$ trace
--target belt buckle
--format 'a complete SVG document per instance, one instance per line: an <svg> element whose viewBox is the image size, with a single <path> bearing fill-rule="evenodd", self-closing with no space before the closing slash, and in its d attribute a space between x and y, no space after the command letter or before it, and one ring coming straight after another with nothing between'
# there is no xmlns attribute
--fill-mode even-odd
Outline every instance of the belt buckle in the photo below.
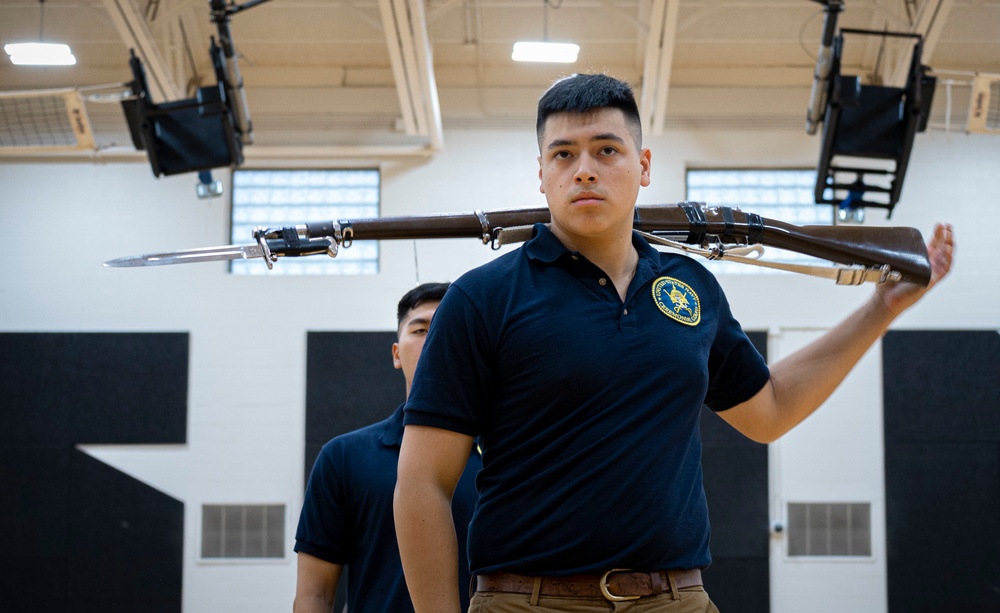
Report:
<svg viewBox="0 0 1000 613"><path fill-rule="evenodd" d="M612 594L609 590L607 583L609 577L612 573L621 572L630 572L632 569L624 569L618 568L609 570L602 574L599 580L599 588L603 596L609 601L615 602L624 601L635 600L640 598L640 596L620 596Z"/></svg>

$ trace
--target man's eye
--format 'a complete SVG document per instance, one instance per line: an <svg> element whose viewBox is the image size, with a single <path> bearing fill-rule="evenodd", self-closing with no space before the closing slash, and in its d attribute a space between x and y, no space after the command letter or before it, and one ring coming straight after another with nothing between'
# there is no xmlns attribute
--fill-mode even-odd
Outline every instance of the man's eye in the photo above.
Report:
<svg viewBox="0 0 1000 613"><path fill-rule="evenodd" d="M600 152L603 155L613 155L617 153L617 149L614 147L610 146L606 146L601 149Z"/></svg>
<svg viewBox="0 0 1000 613"><path fill-rule="evenodd" d="M569 151L556 151L553 157L556 159L568 159L571 155Z"/></svg>

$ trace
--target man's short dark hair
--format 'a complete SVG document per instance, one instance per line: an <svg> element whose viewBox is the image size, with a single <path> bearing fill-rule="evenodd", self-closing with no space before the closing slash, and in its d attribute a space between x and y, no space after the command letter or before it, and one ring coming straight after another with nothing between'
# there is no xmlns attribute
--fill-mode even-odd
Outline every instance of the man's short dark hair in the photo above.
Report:
<svg viewBox="0 0 1000 613"><path fill-rule="evenodd" d="M642 139L640 115L631 86L625 82L605 74L574 74L557 81L544 93L538 102L536 124L537 139L541 142L548 117L553 114L566 112L575 113L584 113L601 108L616 108L622 111L631 129L637 148L641 148Z"/></svg>
<svg viewBox="0 0 1000 613"><path fill-rule="evenodd" d="M410 311L427 302L440 302L443 298L450 284L446 282L444 283L428 283L422 284L408 291L400 300L397 307L397 331Z"/></svg>

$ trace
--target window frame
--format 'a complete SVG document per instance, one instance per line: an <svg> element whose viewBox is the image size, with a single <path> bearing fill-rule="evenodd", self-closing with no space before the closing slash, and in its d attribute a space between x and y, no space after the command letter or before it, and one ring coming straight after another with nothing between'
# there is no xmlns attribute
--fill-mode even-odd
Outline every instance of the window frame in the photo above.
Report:
<svg viewBox="0 0 1000 613"><path fill-rule="evenodd" d="M359 219L379 217L381 213L382 199L382 169L378 165L353 167L247 167L234 169L230 176L230 195L229 230L230 242L234 244L246 244L254 241L250 233L236 235L238 226L264 227L274 229L317 221L335 221L343 219ZM237 221L237 193L238 174L255 173L347 173L370 172L376 176L374 210L355 215L350 212L333 211L330 215L311 216L307 215L297 216L293 219L265 220L258 224L250 224ZM270 270L263 263L250 260L231 260L227 268L228 274L236 276L247 276L274 275L290 277L307 276L353 276L378 275L381 271L381 249L378 241L354 241L350 251L339 250L336 258L325 258L319 255L302 258L280 258ZM352 206L363 210L363 205L350 205L343 208L348 209ZM334 208L338 205L328 203L322 206ZM306 203L294 205L305 209Z"/></svg>
<svg viewBox="0 0 1000 613"><path fill-rule="evenodd" d="M755 166L687 166L684 175L686 200L692 202L702 202L709 206L727 206L773 219L799 225L835 225L834 209L828 205L816 204L813 192L816 172L815 168L792 166L764 167ZM824 207L828 210L822 214L816 213L816 209L810 208L812 215L801 216L775 215L769 211L782 206L757 206L743 202L738 203L713 201L702 197L698 190L692 195L691 174L709 172L728 173L780 173L784 172L811 173L798 179L801 184L788 187L802 192L802 198L782 207L806 210L806 202L813 207ZM706 265L714 274L751 275L769 275L794 274L787 271L749 265L733 262L715 261ZM772 247L766 247L763 260L808 265L830 266L826 260ZM750 189L743 184L730 189ZM802 221L801 217L805 217L807 221ZM700 190L707 191L708 187Z"/></svg>

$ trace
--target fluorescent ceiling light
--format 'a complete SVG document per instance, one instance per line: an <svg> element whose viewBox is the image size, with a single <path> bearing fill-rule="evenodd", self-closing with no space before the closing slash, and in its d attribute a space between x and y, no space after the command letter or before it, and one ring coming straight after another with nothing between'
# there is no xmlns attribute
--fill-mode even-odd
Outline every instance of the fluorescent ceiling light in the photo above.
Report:
<svg viewBox="0 0 1000 613"><path fill-rule="evenodd" d="M10 57L12 63L16 65L76 65L76 60L68 45L52 43L18 43L4 45L4 50Z"/></svg>
<svg viewBox="0 0 1000 613"><path fill-rule="evenodd" d="M514 44L511 58L516 61L533 62L570 63L576 62L580 46L572 43L534 42L518 42Z"/></svg>

